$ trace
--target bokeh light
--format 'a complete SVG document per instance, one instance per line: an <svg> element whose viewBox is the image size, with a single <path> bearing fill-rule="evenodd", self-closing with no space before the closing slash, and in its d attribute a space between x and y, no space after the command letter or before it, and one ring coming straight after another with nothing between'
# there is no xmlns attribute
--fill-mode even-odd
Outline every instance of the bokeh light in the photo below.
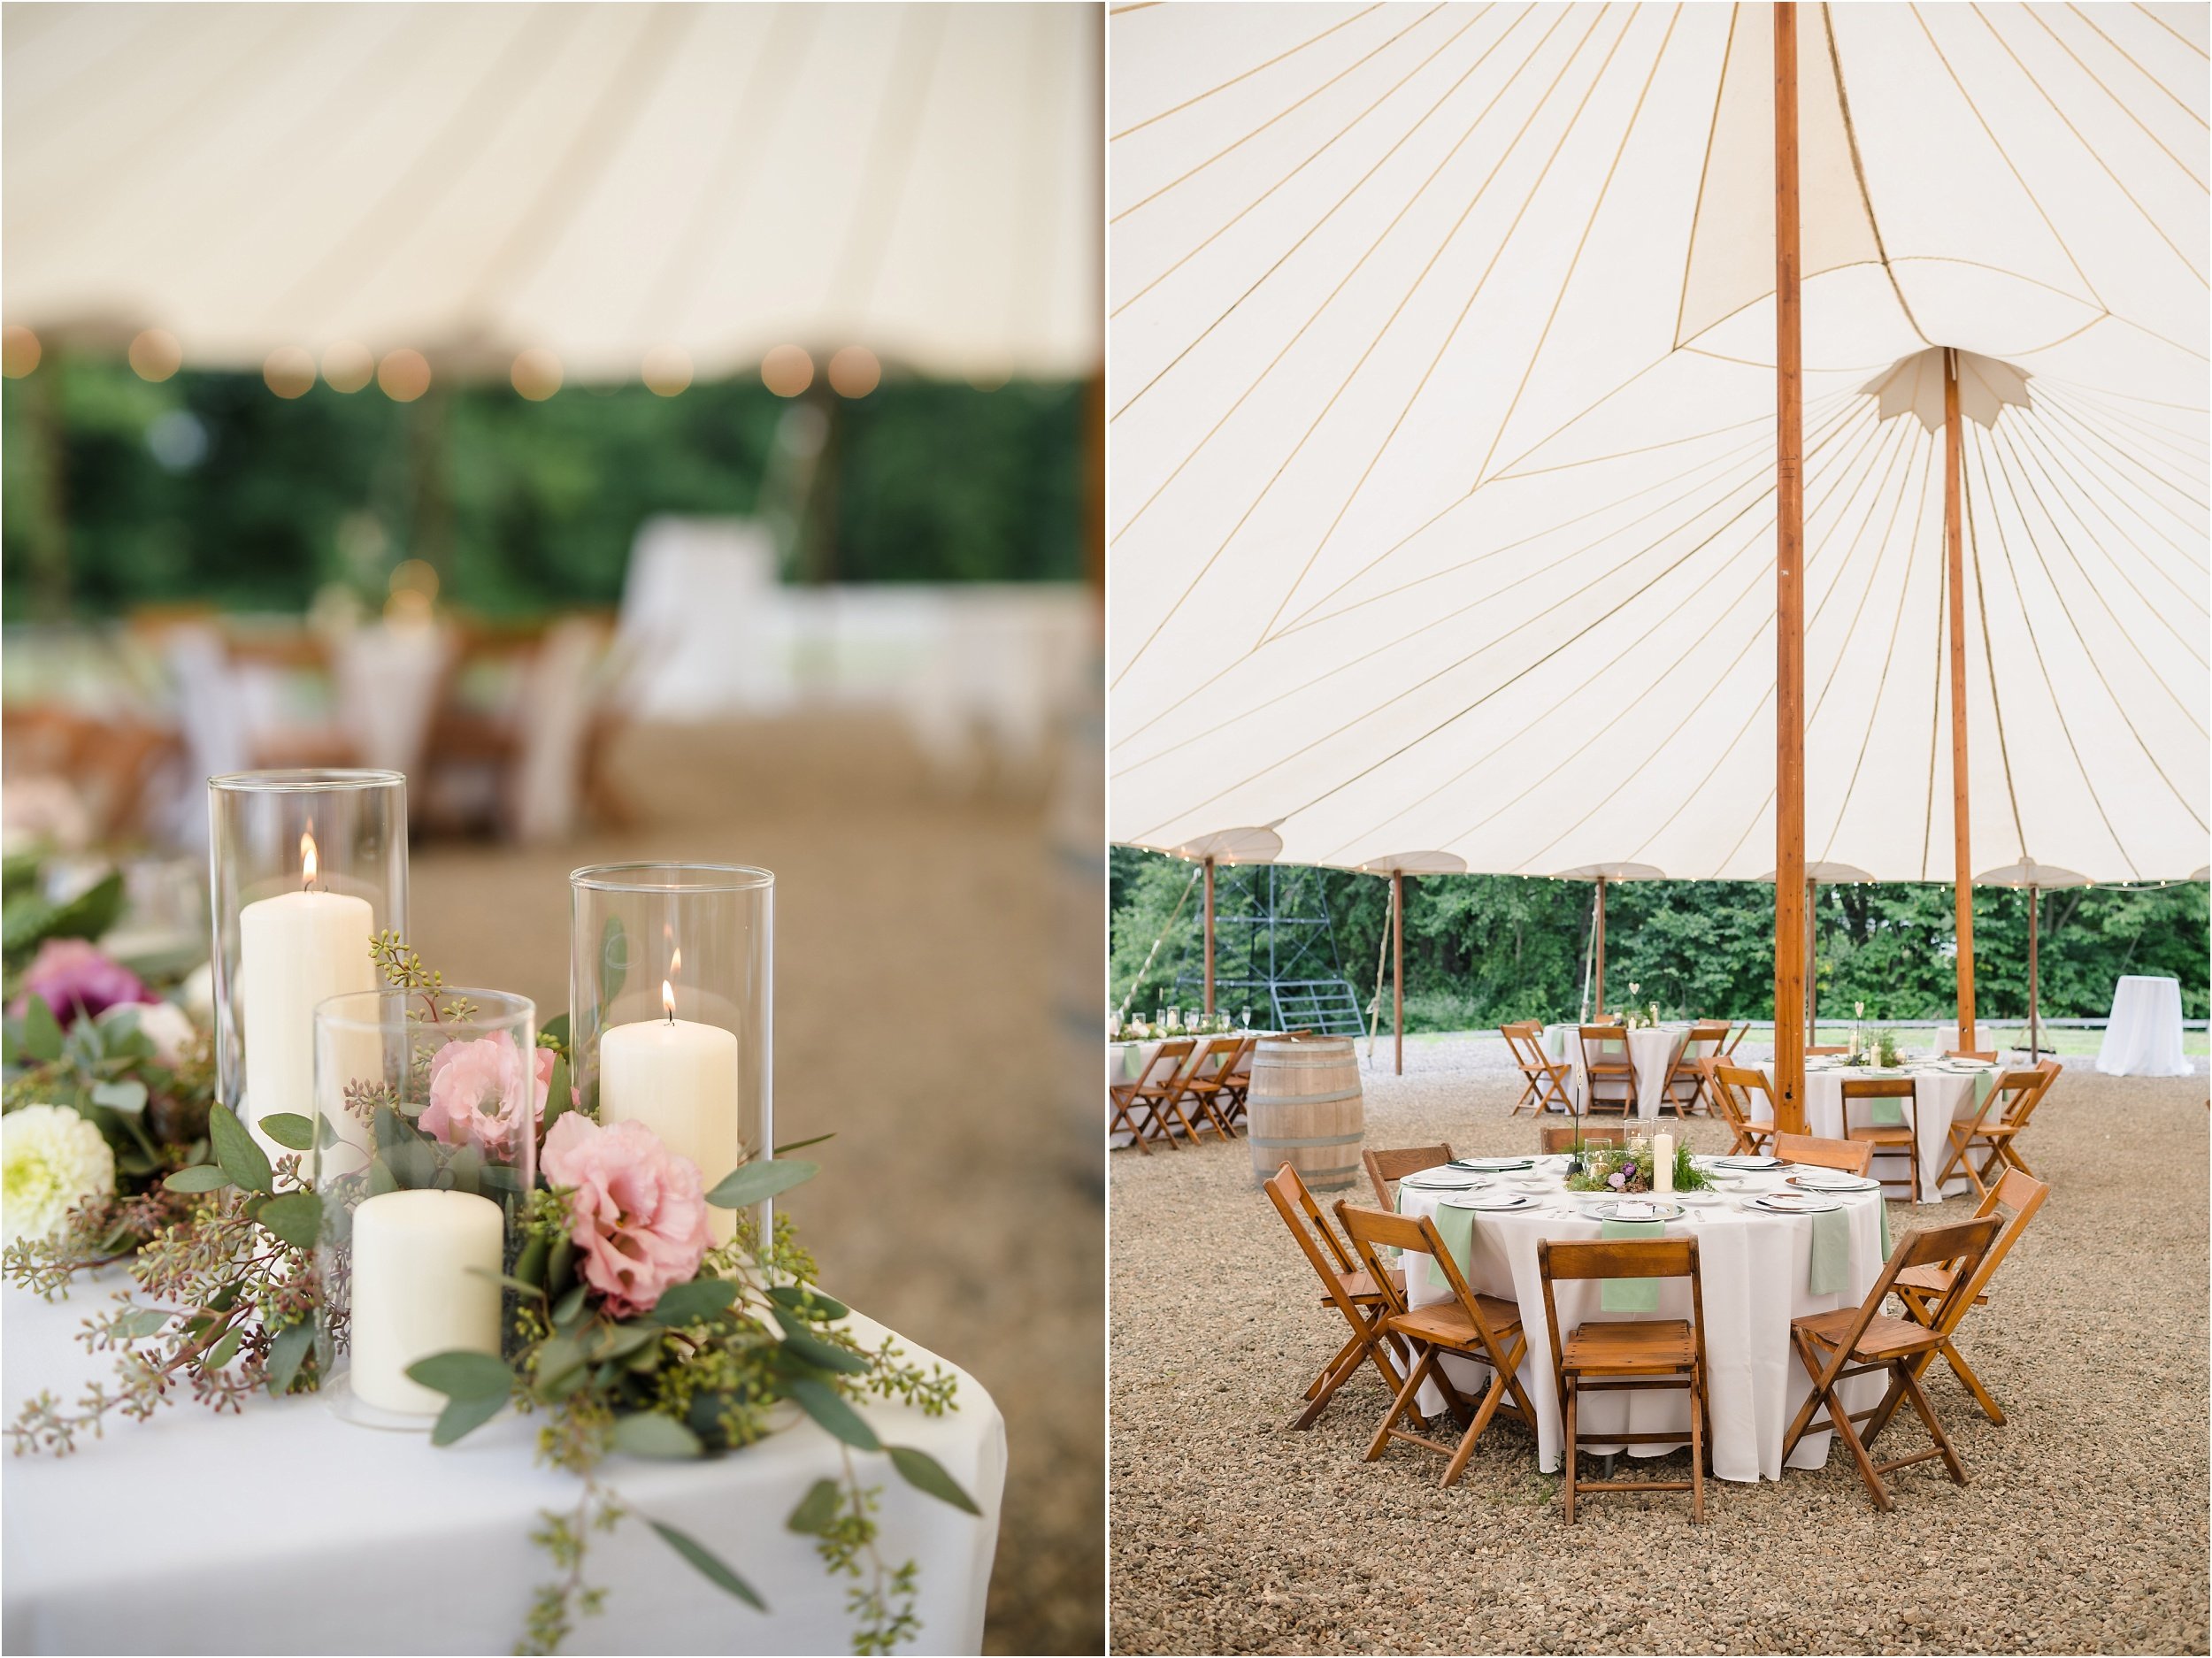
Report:
<svg viewBox="0 0 2212 1658"><path fill-rule="evenodd" d="M127 354L132 367L142 380L151 382L165 381L174 374L181 365L181 348L174 335L162 329L148 329L138 334L132 341Z"/></svg>
<svg viewBox="0 0 2212 1658"><path fill-rule="evenodd" d="M271 353L264 364L264 378L270 389L281 398L296 399L311 388L318 375L314 357L303 347L284 346Z"/></svg>
<svg viewBox="0 0 2212 1658"><path fill-rule="evenodd" d="M0 372L12 380L24 378L35 370L42 354L41 343L33 331L20 325L9 325L0 331Z"/></svg>
<svg viewBox="0 0 2212 1658"><path fill-rule="evenodd" d="M794 398L803 392L812 384L815 366L808 352L794 343L772 348L763 359L760 371L763 382L776 395Z"/></svg>
<svg viewBox="0 0 2212 1658"><path fill-rule="evenodd" d="M357 392L370 384L375 375L375 357L366 346L353 341L342 341L330 345L323 354L322 372L325 381L335 390L346 394Z"/></svg>
<svg viewBox="0 0 2212 1658"><path fill-rule="evenodd" d="M655 394L665 397L675 396L688 388L694 377L693 365L688 354L678 347L664 346L649 350L643 360L641 372L642 382Z"/></svg>
<svg viewBox="0 0 2212 1658"><path fill-rule="evenodd" d="M551 350L541 347L533 347L525 349L515 357L511 371L511 380L515 390L524 398L533 401L544 401L558 391L563 381L563 371L559 359Z"/></svg>
<svg viewBox="0 0 2212 1658"><path fill-rule="evenodd" d="M849 399L864 398L876 388L881 379L880 365L874 354L864 346L850 345L839 349L831 358L827 370L830 385L840 395Z"/></svg>
<svg viewBox="0 0 2212 1658"><path fill-rule="evenodd" d="M394 568L387 583L390 594L415 593L426 601L434 601L440 587L440 579L434 567L421 558L410 558L403 561Z"/></svg>
<svg viewBox="0 0 2212 1658"><path fill-rule="evenodd" d="M411 403L424 395L431 385L432 372L426 359L421 353L411 349L401 348L386 354L378 367L377 379L380 388L395 402Z"/></svg>

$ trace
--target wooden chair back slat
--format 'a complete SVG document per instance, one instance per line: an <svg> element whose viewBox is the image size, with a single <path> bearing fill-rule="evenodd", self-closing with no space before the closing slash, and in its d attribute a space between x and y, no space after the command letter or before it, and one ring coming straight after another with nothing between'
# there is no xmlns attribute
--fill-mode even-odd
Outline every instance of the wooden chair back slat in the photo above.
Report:
<svg viewBox="0 0 2212 1658"><path fill-rule="evenodd" d="M1409 1174L1452 1162L1454 1155L1448 1143L1431 1146L1400 1148L1367 1148L1363 1151L1363 1161L1380 1207L1391 1208L1395 1201L1391 1185Z"/></svg>
<svg viewBox="0 0 2212 1658"><path fill-rule="evenodd" d="M1868 1142L1828 1140L1811 1136L1776 1133L1771 1153L1783 1162L1832 1169L1865 1178L1870 1166L1873 1146Z"/></svg>
<svg viewBox="0 0 2212 1658"><path fill-rule="evenodd" d="M1585 1123L1578 1127L1579 1141L1586 1145L1621 1146L1625 1144L1626 1129L1624 1125L1604 1125ZM1572 1125L1548 1125L1540 1131L1541 1150L1548 1155L1573 1149L1578 1140L1578 1127Z"/></svg>
<svg viewBox="0 0 2212 1658"><path fill-rule="evenodd" d="M1609 1240L1592 1241L1545 1240L1541 1254L1549 1264L1550 1276L1558 1279L1684 1277L1691 1271L1696 1258L1696 1240L1691 1237L1647 1240Z"/></svg>

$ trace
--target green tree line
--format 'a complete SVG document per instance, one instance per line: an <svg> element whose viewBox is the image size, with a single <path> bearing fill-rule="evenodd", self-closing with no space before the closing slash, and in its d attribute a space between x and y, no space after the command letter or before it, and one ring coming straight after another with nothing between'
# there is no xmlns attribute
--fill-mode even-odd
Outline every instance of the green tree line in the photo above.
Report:
<svg viewBox="0 0 2212 1658"><path fill-rule="evenodd" d="M1591 883L1467 874L1406 879L1405 970L1409 1030L1480 1029L1517 1018L1572 1018L1579 1009L1594 911ZM1772 1015L1772 888L1764 883L1656 881L1609 884L1606 901L1609 1006L1624 1002L1631 980L1667 1016L1767 1019ZM2091 887L2040 894L2039 1003L2045 1017L2103 1017L2121 974L2162 974L2180 980L2185 1017L2208 1017L2207 959L2212 917L2204 883L2151 888ZM1816 915L1818 995L1826 1017L1844 1017L1861 1001L1870 1020L1948 1017L1955 995L1953 890L1947 886L1885 883L1819 887ZM1137 986L1134 1010L1199 1002L1194 980L1202 962L1201 899L1190 864L1119 847L1112 853L1110 988L1115 1007ZM2024 891L1983 888L1974 897L1978 1010L1986 1018L2024 1017L2027 1002L2028 896ZM1363 1006L1372 994L1388 910L1387 879L1341 871L1314 871L1333 930L1340 967ZM1249 913L1240 882L1223 877L1219 913Z"/></svg>
<svg viewBox="0 0 2212 1658"><path fill-rule="evenodd" d="M211 603L226 609L299 612L325 585L350 585L374 600L399 561L419 556L438 569L447 599L483 614L518 616L617 602L633 537L652 514L786 514L791 576L864 581L1075 579L1083 571L1082 388L1071 383L1012 382L988 392L964 384L891 378L858 401L810 392L820 438L818 485L777 501L779 434L793 407L749 375L661 398L641 386L570 388L534 403L503 385L441 387L405 405L372 388L345 395L321 382L296 400L275 396L257 375L186 371L153 384L115 361L57 352L0 392L6 485L0 510L0 601L11 620L114 615L141 603Z"/></svg>

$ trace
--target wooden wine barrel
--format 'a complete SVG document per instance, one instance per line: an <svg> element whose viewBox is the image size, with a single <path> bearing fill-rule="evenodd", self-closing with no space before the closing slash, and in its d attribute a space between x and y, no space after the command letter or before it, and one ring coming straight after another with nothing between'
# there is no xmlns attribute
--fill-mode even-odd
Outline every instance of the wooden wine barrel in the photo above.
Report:
<svg viewBox="0 0 2212 1658"><path fill-rule="evenodd" d="M1248 1130L1256 1185L1262 1184L1288 1162L1309 1186L1319 1192L1350 1188L1359 1178L1363 1135L1363 1101L1355 1044L1348 1037L1307 1036L1261 1038L1252 1061L1248 1101Z"/></svg>

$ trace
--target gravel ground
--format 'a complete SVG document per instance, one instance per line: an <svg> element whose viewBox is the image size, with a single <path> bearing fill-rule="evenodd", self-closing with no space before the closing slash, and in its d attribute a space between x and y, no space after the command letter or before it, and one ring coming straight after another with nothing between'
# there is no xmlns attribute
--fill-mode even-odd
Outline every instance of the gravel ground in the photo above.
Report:
<svg viewBox="0 0 2212 1658"><path fill-rule="evenodd" d="M1310 1433L1280 1430L1305 1384L1343 1333L1251 1175L1244 1143L1110 1159L1112 1646L1119 1652L2206 1652L2208 1648L2208 1211L2206 1080L2189 1079L2106 1078L2077 1063L2040 1108L2023 1152L2056 1190L2003 1267L1962 1344L2010 1419L1993 1427L1940 1363L1929 1392L1972 1482L1962 1490L1929 1463L1892 1476L1896 1510L1876 1512L1846 1452L1776 1483L1708 1485L1706 1526L1692 1528L1686 1493L1592 1496L1571 1531L1524 1432L1509 1422L1486 1433L1459 1485L1440 1492L1440 1460L1408 1447L1360 1461L1386 1399L1371 1368L1345 1387ZM1536 1139L1528 1117L1506 1118L1516 1089L1495 1038L1425 1042L1402 1079L1389 1075L1386 1042L1365 1076L1369 1145L1448 1142L1462 1155L1529 1150ZM1692 1146L1718 1150L1725 1132L1698 1121Z"/></svg>
<svg viewBox="0 0 2212 1658"><path fill-rule="evenodd" d="M588 861L660 856L751 862L777 872L775 1129L787 1142L835 1131L837 1139L806 1152L826 1172L787 1200L830 1290L977 1376L1006 1416L1010 1463L984 1646L997 1653L1097 1653L1104 1641L1103 1193L1096 1134L1095 1070L1069 1058L1054 1002L1067 995L1066 954L1094 979L1104 929L1094 889L1075 894L1094 932L1070 925L1040 779L1000 778L955 794L932 786L895 725L859 717L809 718L714 729L634 729L616 754L616 774L644 821L561 848L421 846L411 859L413 941L449 978L521 990L547 1015L567 1005L568 871Z"/></svg>

